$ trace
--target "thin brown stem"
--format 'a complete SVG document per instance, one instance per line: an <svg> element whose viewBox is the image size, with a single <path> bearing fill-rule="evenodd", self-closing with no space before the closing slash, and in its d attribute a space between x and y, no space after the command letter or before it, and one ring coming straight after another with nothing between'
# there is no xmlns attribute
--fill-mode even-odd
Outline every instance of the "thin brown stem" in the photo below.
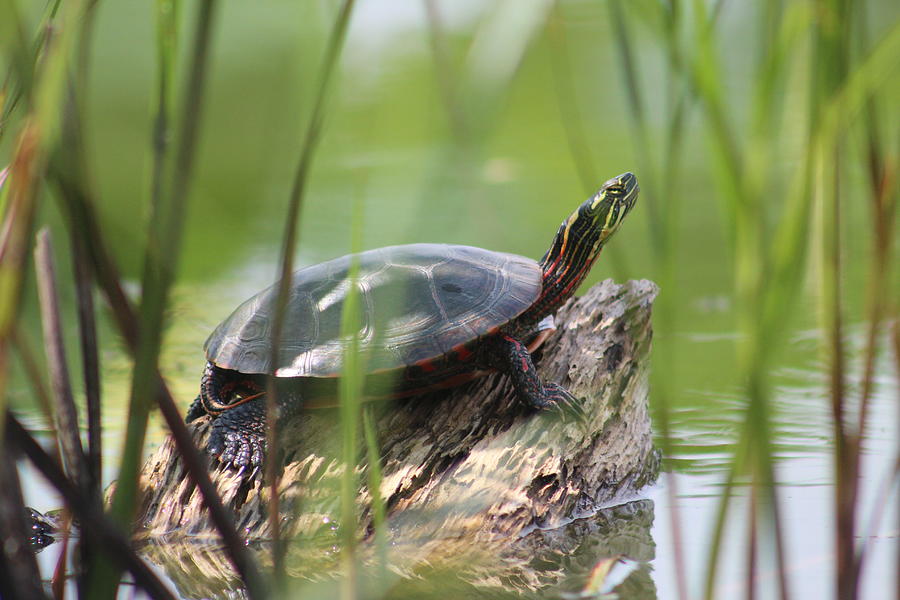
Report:
<svg viewBox="0 0 900 600"><path fill-rule="evenodd" d="M133 354L137 345L136 311L121 286L118 268L108 250L95 213L94 202L82 184L82 180L63 169L58 162L51 165L51 176L57 184L61 195L61 207L70 229L70 236L80 236L85 241L89 264L110 309L113 319L129 351ZM222 536L223 544L248 589L248 594L255 598L265 597L263 580L252 557L234 526L233 515L224 508L207 470L207 459L200 454L162 377L157 370L153 386L156 390L156 399L187 470L188 476L199 489L209 510L211 521Z"/></svg>
<svg viewBox="0 0 900 600"><path fill-rule="evenodd" d="M35 255L35 263L44 337L44 343L53 394L55 401L55 408L53 412L63 460L67 474L84 492L87 488L87 467L80 436L77 411L71 386L63 340L62 327L58 301L52 243L49 231L45 228L38 233Z"/></svg>
<svg viewBox="0 0 900 600"><path fill-rule="evenodd" d="M891 193L895 186L895 170L887 164L872 168L872 221L875 234L872 238L872 262L868 278L869 284L869 294L867 316L868 325L863 363L863 371L860 384L860 404L855 434L857 446L864 437L874 380L879 338L883 318L889 307L886 291L890 289L891 257L890 250L893 242L894 230L892 226L897 201L895 195ZM870 156L870 163L881 162L874 156Z"/></svg>
<svg viewBox="0 0 900 600"><path fill-rule="evenodd" d="M25 518L26 514L15 460L11 458L17 455L10 439L10 431L2 445L4 459L0 461L0 538L3 542L0 546L0 598L47 598L41 586L41 580L34 552L27 546L28 532Z"/></svg>
<svg viewBox="0 0 900 600"><path fill-rule="evenodd" d="M93 281L87 261L84 241L77 237L72 239L72 255L79 328L79 333L87 419L88 446L87 461L90 488L99 491L102 484L102 441L100 368L97 335L92 288Z"/></svg>
<svg viewBox="0 0 900 600"><path fill-rule="evenodd" d="M840 230L840 206L838 199L840 181L839 170L835 169L825 208L826 216L823 234L826 241L823 250L824 265L827 271L823 292L826 296L826 341L829 364L829 394L835 439L835 458L836 474L835 503L836 517L835 538L837 558L838 599L853 600L857 593L853 551L855 536L855 512L857 492L855 455L859 452L856 441L848 432L845 421L845 359L844 355L842 303L840 283L841 267L839 249L841 245ZM841 153L835 148L834 164L840 164Z"/></svg>
<svg viewBox="0 0 900 600"><path fill-rule="evenodd" d="M155 599L169 599L173 598L169 591L153 572L135 553L130 542L122 532L100 509L98 505L87 498L71 483L62 471L11 413L6 411L5 421L9 442L28 457L31 462L62 496L66 504L79 519L82 533L95 541L94 547L105 550L105 554L111 562L131 573L137 585ZM13 464L12 461L0 461L0 465Z"/></svg>

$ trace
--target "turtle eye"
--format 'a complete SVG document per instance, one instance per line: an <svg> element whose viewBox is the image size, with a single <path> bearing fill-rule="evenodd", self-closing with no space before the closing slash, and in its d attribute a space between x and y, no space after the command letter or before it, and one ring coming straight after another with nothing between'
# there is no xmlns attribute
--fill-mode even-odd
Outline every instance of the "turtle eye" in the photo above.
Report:
<svg viewBox="0 0 900 600"><path fill-rule="evenodd" d="M625 195L625 186L618 182L610 186L607 190L608 193L614 196L620 197Z"/></svg>

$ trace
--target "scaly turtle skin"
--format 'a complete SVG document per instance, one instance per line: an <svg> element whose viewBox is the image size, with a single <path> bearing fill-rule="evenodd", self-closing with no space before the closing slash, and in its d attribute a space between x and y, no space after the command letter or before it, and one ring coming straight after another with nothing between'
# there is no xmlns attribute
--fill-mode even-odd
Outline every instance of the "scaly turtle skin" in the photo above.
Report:
<svg viewBox="0 0 900 600"><path fill-rule="evenodd" d="M213 331L205 346L208 361L201 382L201 391L188 413L187 422L205 414L214 416L208 450L222 462L241 468L261 465L265 452L265 391L267 374L276 375L279 420L291 417L298 409L333 404L345 353L352 340L341 335L341 321L348 290L355 283L360 294L358 344L368 363L367 398L412 396L429 389L454 386L495 369L509 375L519 398L535 408L568 407L578 411L577 401L558 384L542 382L536 374L527 342L534 339L541 321L550 316L571 296L588 273L602 247L634 205L639 189L634 175L626 173L608 181L562 223L549 250L539 262L520 256L458 245L418 244L381 248L324 262L293 273L281 343L273 365L270 347L277 283L246 301ZM354 281L349 276L352 263L358 268Z"/></svg>

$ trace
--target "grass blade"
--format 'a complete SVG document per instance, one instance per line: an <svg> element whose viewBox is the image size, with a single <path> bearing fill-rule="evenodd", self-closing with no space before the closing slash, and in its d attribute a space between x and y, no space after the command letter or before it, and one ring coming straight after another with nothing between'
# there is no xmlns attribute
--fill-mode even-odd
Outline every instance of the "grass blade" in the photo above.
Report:
<svg viewBox="0 0 900 600"><path fill-rule="evenodd" d="M3 444L4 460L0 461L0 538L4 541L0 548L0 595L4 598L46 598L42 585L34 553L26 541L29 535L25 517L27 513L23 501L15 457L17 453L7 437Z"/></svg>
<svg viewBox="0 0 900 600"><path fill-rule="evenodd" d="M293 262L302 203L308 179L324 120L326 102L335 70L340 56L355 0L344 0L330 34L316 90L315 100L305 134L294 176L285 222L280 265L280 274L272 327L270 363L273 371L267 385L267 455L277 456L277 392L274 371L277 367L279 350L293 270ZM275 460L267 460L265 477L270 487L269 516L270 530L273 536L273 561L276 581L279 586L284 577L284 558L285 548L280 535L280 508L278 500L278 475Z"/></svg>
<svg viewBox="0 0 900 600"><path fill-rule="evenodd" d="M171 184L167 191L165 200L154 206L150 221L150 231L142 281L142 294L128 422L126 437L127 441L121 464L113 512L122 523L128 523L136 505L137 479L144 442L148 414L156 389L155 384L164 318L164 312L178 259L186 197L194 159L194 149L199 124L203 85L207 71L207 56L215 3L208 1L199 3L191 66L182 111L183 118Z"/></svg>
<svg viewBox="0 0 900 600"><path fill-rule="evenodd" d="M77 411L71 387L65 350L63 343L62 326L59 309L52 244L49 231L45 228L38 233L35 255L35 263L47 361L55 403L54 417L65 469L69 477L83 492L87 492L89 479L85 456L80 436Z"/></svg>
<svg viewBox="0 0 900 600"><path fill-rule="evenodd" d="M461 105L457 89L457 76L450 64L441 16L438 6L437 0L423 0L426 8L426 14L429 31L429 40L435 64L436 75L440 88L440 96L450 121L452 135L456 138L460 145L465 145L469 136L468 126L464 109Z"/></svg>
<svg viewBox="0 0 900 600"><path fill-rule="evenodd" d="M79 327L79 334L84 386L87 421L88 444L87 463L88 487L99 492L102 485L102 432L100 366L92 290L92 280L83 241L73 237L71 246L72 250L73 270L75 278L76 299Z"/></svg>
<svg viewBox="0 0 900 600"><path fill-rule="evenodd" d="M351 229L351 251L354 255L346 277L350 284L345 298L341 316L341 338L349 342L343 352L343 370L339 381L340 415L343 469L340 494L341 504L341 530L343 535L341 553L344 572L340 597L346 600L352 600L359 597L359 578L357 560L357 534L359 527L357 512L358 476L360 412L367 370L367 357L361 348L360 333L365 323L362 291L360 287L358 254L361 250L363 230L363 206L359 194L354 201Z"/></svg>
<svg viewBox="0 0 900 600"><path fill-rule="evenodd" d="M179 254L186 199L192 172L205 83L212 26L215 15L215 2L208 0L198 5L191 59L181 111L181 123L170 183L166 186L164 198L157 196L150 223L150 231L142 281L142 294L128 424L117 489L113 500L112 513L120 523L128 524L135 509L138 487L138 476L150 406L157 394L159 377L157 367L163 329L164 313ZM251 596L260 596L262 587L251 562L234 546L231 550ZM214 516L229 546L235 542L231 535L233 526L225 515ZM167 422L181 421L173 404L162 401L160 405ZM96 580L97 590L108 590L117 582L100 574ZM181 423L172 429L177 439L186 435ZM206 483L204 475L197 475L198 483ZM191 453L192 462L198 462L199 457ZM211 484L203 493L213 491Z"/></svg>
<svg viewBox="0 0 900 600"><path fill-rule="evenodd" d="M123 291L116 266L108 252L93 207L93 203L83 188L67 174L60 170L58 164L50 171L61 192L62 212L68 216L71 236L82 235L86 243L91 268L110 308L116 325L129 351L134 354L137 343L137 331L135 310ZM256 598L264 597L264 585L255 563L235 528L232 513L225 509L207 471L207 459L201 455L185 425L180 412L162 376L157 371L153 385L156 392L156 400L192 481L199 488L210 513L211 520L222 536L223 543L232 561L248 588L248 594Z"/></svg>
<svg viewBox="0 0 900 600"><path fill-rule="evenodd" d="M386 531L387 522L385 501L381 493L382 474L379 445L374 420L372 405L364 407L363 416L363 429L366 447L368 470L368 486L371 497L372 526L374 531L376 563L375 589L380 591L386 589L388 573L388 549Z"/></svg>
<svg viewBox="0 0 900 600"><path fill-rule="evenodd" d="M118 526L99 510L98 506L85 496L72 484L61 470L11 413L7 411L4 420L10 442L20 450L62 496L67 506L80 521L83 534L94 540L93 547L102 549L111 563L130 572L136 584L148 593L154 599L172 599L172 595L151 570L136 554L129 540Z"/></svg>
<svg viewBox="0 0 900 600"><path fill-rule="evenodd" d="M41 157L39 153L37 131L28 125L21 135L15 159L9 173L9 180L6 184L9 199L0 231L0 410L7 410L6 387L10 345L12 333L20 307L22 290L23 274L27 260L27 240L30 235L34 214L34 206L39 184L38 174L41 169ZM3 440L4 426L0 423L0 444Z"/></svg>

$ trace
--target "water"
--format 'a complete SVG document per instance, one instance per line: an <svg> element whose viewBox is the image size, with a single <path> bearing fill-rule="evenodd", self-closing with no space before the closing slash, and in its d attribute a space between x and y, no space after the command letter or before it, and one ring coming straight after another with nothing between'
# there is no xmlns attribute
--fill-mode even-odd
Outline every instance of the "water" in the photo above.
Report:
<svg viewBox="0 0 900 600"><path fill-rule="evenodd" d="M297 263L310 264L342 254L349 249L351 204L359 198L365 207L364 247L417 242L458 242L540 258L560 221L589 193L579 182L559 117L546 34L539 28L515 75L499 93L481 80L478 93L464 94L462 102L485 104L469 124L477 133L462 145L451 134L428 44L421 7L385 10L386 2L361 2L303 212ZM185 408L194 396L203 364L202 345L209 332L242 300L273 281L276 273L283 212L330 11L281 1L261 12L251 5L227 4L218 28L197 172L188 210L183 251L161 363L173 393ZM667 457L675 472L645 493L652 504L649 553L613 570L613 577L643 579L636 597L676 598L676 567L670 509L682 523L686 578L693 598L702 587L712 523L744 407L734 356L736 342L731 251L697 116L697 135L690 135L684 153L683 213L678 217L677 275L671 301L678 323L668 343L672 346L674 455ZM800 300L775 371L776 470L793 598L829 598L833 583L831 426L812 293ZM99 206L110 244L131 284L139 276L150 147L148 105L153 83L152 24L142 3L101 3L88 108L90 157L101 202ZM576 2L567 7L571 59L596 183L635 167L634 146L604 8ZM882 352L863 461L862 532L870 549L863 580L863 598L885 599L897 584L897 488L887 497L881 490L897 454L898 385L895 367ZM104 403L105 482L114 479L125 424L130 364L108 321L101 323ZM644 197L593 270L587 285L606 278L654 278L655 270ZM858 203L848 203L844 288L853 362L859 360L868 214ZM725 553L716 580L718 598L742 595L745 585L746 489L741 488L727 524ZM467 65L464 49L485 11L478 3L443 3L451 65ZM44 511L60 503L27 468L24 472L27 503ZM26 383L17 378L9 393L30 426L41 427ZM775 583L771 547L760 551L760 597L773 597ZM737 33L723 58L738 76L750 40ZM23 322L36 348L40 341L33 290L29 293ZM40 213L65 247L60 214L47 202ZM728 31L736 31L747 7L733 6L726 13ZM153 419L147 451L162 441L163 426ZM745 84L738 80L731 91L738 121ZM879 502L888 508L878 526L869 531L868 521ZM640 57L651 75L663 66L650 51ZM63 285L67 323L74 324L71 289ZM572 568L567 590L578 586L586 573ZM40 555L45 574L53 569L52 552ZM863 173L851 170L848 186L861 185ZM802 111L802 99L790 96L788 105ZM74 326L68 331L70 352L76 348ZM530 32L525 23L509 45ZM63 282L68 281L67 263L60 257ZM892 15L886 1L876 11ZM859 380L856 363L850 381Z"/></svg>

